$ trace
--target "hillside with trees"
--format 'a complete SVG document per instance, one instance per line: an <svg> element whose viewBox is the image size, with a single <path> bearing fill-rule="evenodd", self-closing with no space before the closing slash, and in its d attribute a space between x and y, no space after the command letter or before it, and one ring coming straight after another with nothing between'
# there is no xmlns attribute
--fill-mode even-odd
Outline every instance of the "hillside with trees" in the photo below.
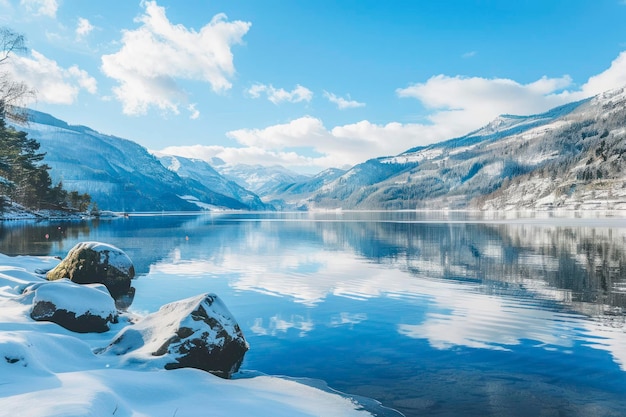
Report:
<svg viewBox="0 0 626 417"><path fill-rule="evenodd" d="M481 129L464 136L424 147L411 149L399 155L373 159L357 165L339 177L309 193L291 192L302 188L295 185L283 188L282 193L271 197L285 202L284 206L311 209L418 209L541 210L626 209L626 100L626 87L605 92L594 97L555 108L545 113L528 116L502 115Z"/></svg>

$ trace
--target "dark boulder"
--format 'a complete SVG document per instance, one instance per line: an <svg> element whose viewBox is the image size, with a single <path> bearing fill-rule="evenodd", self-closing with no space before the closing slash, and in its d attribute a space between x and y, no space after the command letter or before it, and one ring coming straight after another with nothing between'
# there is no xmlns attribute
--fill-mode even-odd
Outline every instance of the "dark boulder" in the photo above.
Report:
<svg viewBox="0 0 626 417"><path fill-rule="evenodd" d="M131 281L135 274L134 267L129 257L121 250L111 245L98 242L81 242L72 248L64 259L54 268L45 275L48 280L67 278L76 283L83 284L101 283L105 285L114 299L122 299L132 293L131 286Z"/></svg>
<svg viewBox="0 0 626 417"><path fill-rule="evenodd" d="M214 294L204 294L165 305L160 310L145 317L136 323L123 329L114 339L109 346L100 352L133 357L132 361L140 361L150 357L157 361L166 369L173 369L189 367L203 370L224 378L230 378L233 373L237 372L249 347L239 326L222 301Z"/></svg>
<svg viewBox="0 0 626 417"><path fill-rule="evenodd" d="M117 312L114 301L106 288L102 285L79 285L65 280L52 283L37 284L26 289L25 296L33 295L32 307L30 315L34 320L53 322L71 331L82 333L96 332L101 333L109 330L109 324L117 322Z"/></svg>

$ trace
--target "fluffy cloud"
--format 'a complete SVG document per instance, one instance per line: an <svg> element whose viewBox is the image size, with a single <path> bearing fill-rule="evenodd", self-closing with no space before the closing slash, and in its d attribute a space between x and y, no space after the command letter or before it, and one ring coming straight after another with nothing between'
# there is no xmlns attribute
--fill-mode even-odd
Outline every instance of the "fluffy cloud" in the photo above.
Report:
<svg viewBox="0 0 626 417"><path fill-rule="evenodd" d="M366 104L364 103L353 100L352 101L348 95L348 99L341 97L335 95L335 94L324 91L324 96L332 103L336 104L340 110L352 108L364 107Z"/></svg>
<svg viewBox="0 0 626 417"><path fill-rule="evenodd" d="M76 35L76 37L80 39L81 38L88 35L94 28L94 26L90 23L88 19L80 17L78 20L77 26L75 31Z"/></svg>
<svg viewBox="0 0 626 417"><path fill-rule="evenodd" d="M190 118L191 120L195 120L199 118L200 116L200 112L201 111L197 110L195 102L191 104L189 104L187 108L190 113L189 119Z"/></svg>
<svg viewBox="0 0 626 417"><path fill-rule="evenodd" d="M327 128L319 118L307 116L284 123L257 129L241 129L228 132L227 136L237 142L241 147L190 147L168 148L165 152L209 160L213 157L219 157L228 163L277 164L297 169L319 170L330 167L345 167L357 164L373 157L395 155L413 147L425 145L463 135L488 123L500 114L507 113L525 115L539 113L562 104L592 96L601 92L626 85L626 52L622 52L611 64L607 70L590 78L578 88L573 88L573 82L569 76L554 78L543 77L533 82L524 84L508 79L437 75L424 82L397 90L398 97L417 98L430 112L426 123L398 123L376 124L367 120ZM303 156L302 149L309 149L308 156Z"/></svg>
<svg viewBox="0 0 626 417"><path fill-rule="evenodd" d="M263 129L242 129L228 132L227 136L246 146L253 147L257 146L269 149L282 149L290 147L295 147L306 146L319 141L327 135L327 132L320 120L309 116L305 116L285 124L274 125Z"/></svg>
<svg viewBox="0 0 626 417"><path fill-rule="evenodd" d="M241 129L228 132L227 136L245 147L265 150L275 153L275 156L289 157L279 163L293 168L312 167L321 168L332 167L345 167L355 164L371 157L373 152L372 147L376 148L376 152L385 152L393 146L388 142L383 146L372 142L370 137L362 137L328 130L320 119L308 115L291 121L287 123L270 126L262 129ZM291 155L290 150L308 148L313 156L305 158L295 158ZM227 162L237 162L226 157L221 157Z"/></svg>
<svg viewBox="0 0 626 417"><path fill-rule="evenodd" d="M20 0L20 4L25 7L27 11L34 13L36 15L48 16L55 19L58 8L58 4L57 0Z"/></svg>
<svg viewBox="0 0 626 417"><path fill-rule="evenodd" d="M611 64L609 68L600 74L590 77L588 81L582 86L580 91L572 94L573 96L582 98L592 96L617 87L626 86L626 51L623 51Z"/></svg>
<svg viewBox="0 0 626 417"><path fill-rule="evenodd" d="M504 113L523 115L540 113L569 102L586 98L608 90L626 85L626 52L622 52L611 64L609 68L601 73L591 77L578 89L573 88L573 81L568 75L558 78L543 77L529 84L522 84L510 79L469 77L439 75L432 77L424 83L418 83L396 91L399 97L409 97L418 99L431 112L428 118L432 123L431 131L446 134L435 139L440 140L464 134L486 124L499 115Z"/></svg>
<svg viewBox="0 0 626 417"><path fill-rule="evenodd" d="M378 125L365 121L327 129L319 118L305 116L283 124L274 125L261 129L241 129L228 132L227 136L237 142L241 147L204 146L200 145L189 146L169 147L159 152L208 160L217 157L230 164L244 163L246 164L281 165L295 169L314 172L329 167L341 167L346 168L376 156L393 155L406 150L417 137L437 138L442 135L435 128L416 124L405 125L398 123L390 123L386 125ZM309 149L309 157L302 154L301 149Z"/></svg>
<svg viewBox="0 0 626 417"><path fill-rule="evenodd" d="M97 92L97 81L85 71L76 66L65 69L59 66L57 62L49 59L33 49L30 57L14 56L7 64L8 70L14 79L25 83L36 90L38 102L61 104L73 104L82 88L93 95Z"/></svg>
<svg viewBox="0 0 626 417"><path fill-rule="evenodd" d="M251 23L239 21L228 22L225 14L219 14L197 32L180 25L170 23L163 7L158 6L155 1L142 2L146 12L136 20L142 25L136 30L128 30L123 33L121 48L117 53L102 56L102 70L107 76L116 80L120 84L113 89L115 96L123 105L123 112L130 115L145 114L150 106L154 106L177 113L179 104L187 99L186 93L177 82L178 79L208 82L214 92L222 92L231 88L230 78L235 74L231 46L242 42L242 38L250 28Z"/></svg>
<svg viewBox="0 0 626 417"><path fill-rule="evenodd" d="M287 91L282 88L278 89L270 85L256 84L247 90L247 91L250 96L254 98L259 98L262 94L266 95L268 100L275 104L282 102L289 102L293 103L305 101L309 102L313 96L313 92L307 88L300 85L298 85L291 91Z"/></svg>
<svg viewBox="0 0 626 417"><path fill-rule="evenodd" d="M397 89L398 97L405 97L416 98L428 109L432 111L428 118L434 125L449 126L448 133L454 136L466 133L487 123L499 115L506 113L524 115L543 112L570 100L558 92L571 85L572 81L568 75L560 78L550 78L544 77L534 82L527 84L522 84L509 79L489 79L477 77L469 77L437 75L422 83L415 84L405 88Z"/></svg>
<svg viewBox="0 0 626 417"><path fill-rule="evenodd" d="M189 146L173 146L167 147L155 153L164 154L176 155L184 157L201 159L210 162L215 158L219 158L229 164L244 164L255 165L262 162L265 165L281 165L289 167L303 167L316 166L315 162L313 158L303 156L295 152L288 152L274 151L256 147L245 147L241 148L220 146L214 145L209 146L201 145L193 145Z"/></svg>

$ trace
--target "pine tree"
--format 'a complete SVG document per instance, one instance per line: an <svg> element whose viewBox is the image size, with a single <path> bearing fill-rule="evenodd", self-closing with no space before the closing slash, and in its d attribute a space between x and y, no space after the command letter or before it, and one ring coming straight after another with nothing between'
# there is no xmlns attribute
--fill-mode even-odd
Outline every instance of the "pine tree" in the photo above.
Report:
<svg viewBox="0 0 626 417"><path fill-rule="evenodd" d="M89 194L80 194L76 192L69 193L69 203L68 200L68 192L64 190L61 182L53 187L49 173L50 167L42 162L46 153L39 152L40 145L35 139L29 138L25 132L18 131L11 127L7 127L3 111L2 103L0 101L0 196L6 196L12 200L31 209L68 207L68 203L74 209L80 211L87 211L91 202Z"/></svg>

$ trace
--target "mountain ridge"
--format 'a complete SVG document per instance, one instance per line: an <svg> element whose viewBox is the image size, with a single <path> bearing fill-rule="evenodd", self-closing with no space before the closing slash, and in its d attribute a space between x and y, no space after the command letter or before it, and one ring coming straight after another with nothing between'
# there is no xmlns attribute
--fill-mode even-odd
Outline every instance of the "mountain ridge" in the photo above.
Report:
<svg viewBox="0 0 626 417"><path fill-rule="evenodd" d="M45 152L44 162L51 167L50 175L54 183L62 182L66 187L82 193L89 193L100 209L112 211L192 211L206 209L228 209L245 210L269 208L258 199L258 204L252 207L245 201L238 200L235 194L225 195L211 189L205 184L180 177L174 172L169 170L144 147L131 140L103 134L84 126L74 126L45 113L29 110L29 123L25 125L12 125L17 129L25 132L40 143L40 151ZM255 202L253 196L249 201Z"/></svg>
<svg viewBox="0 0 626 417"><path fill-rule="evenodd" d="M617 183L622 180L621 167L622 161L610 160L614 168L605 168L600 179L588 172L577 177L578 182L587 181L588 191L575 197L564 190L556 191L549 187L527 187L521 192L504 192L505 188L522 182L533 173L534 177L544 179L543 185L555 184L559 166L570 166L575 158L599 145L606 129L605 143L622 143L623 135L619 131L626 119L626 102L624 88L609 91L593 97L559 106L540 114L528 116L501 115L488 124L466 135L425 146L415 147L397 155L375 158L356 165L334 181L307 195L285 193L273 197L284 200L286 205L316 209L522 209L576 209L582 207L583 200L592 201L592 189L606 193L607 183L596 180L613 178L612 192L613 202L607 208L626 208L622 192ZM560 196L549 202L544 194L557 192ZM621 144L613 151L620 155ZM495 204L492 200L497 198L502 202Z"/></svg>
<svg viewBox="0 0 626 417"><path fill-rule="evenodd" d="M52 178L78 191L91 193L98 205L110 210L184 210L222 208L245 210L382 209L479 209L483 210L611 208L626 209L626 168L623 156L626 152L626 91L622 88L556 107L546 112L527 116L504 114L466 135L425 146L413 147L397 155L373 158L345 170L332 168L312 176L299 174L280 166L230 165L218 160L208 161L150 152L131 140L101 134L85 126L72 126L48 114L32 111L31 124L17 127L41 142L41 150L47 153L44 162L50 164Z"/></svg>

